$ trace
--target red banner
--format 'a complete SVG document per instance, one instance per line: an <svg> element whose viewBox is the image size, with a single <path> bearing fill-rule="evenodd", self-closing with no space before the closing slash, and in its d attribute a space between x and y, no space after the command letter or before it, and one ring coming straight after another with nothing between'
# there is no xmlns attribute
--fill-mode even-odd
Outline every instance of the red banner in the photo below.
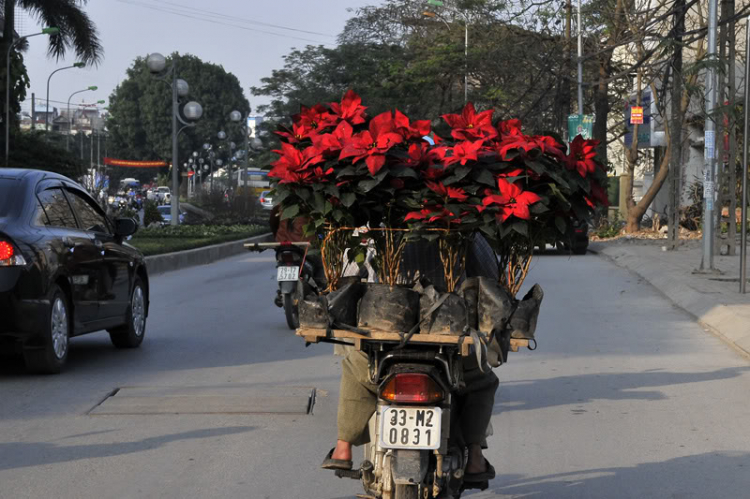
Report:
<svg viewBox="0 0 750 499"><path fill-rule="evenodd" d="M122 160L105 157L104 160L105 165L124 167L151 168L154 167L165 167L169 165L163 161L138 161Z"/></svg>

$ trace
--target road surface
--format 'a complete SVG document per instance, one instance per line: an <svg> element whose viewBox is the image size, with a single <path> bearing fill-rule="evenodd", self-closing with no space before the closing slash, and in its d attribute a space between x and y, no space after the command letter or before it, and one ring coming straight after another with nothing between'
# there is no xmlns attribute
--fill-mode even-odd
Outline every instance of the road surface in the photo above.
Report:
<svg viewBox="0 0 750 499"><path fill-rule="evenodd" d="M285 327L283 312L274 306L274 263L271 255L241 255L210 265L153 277L152 306L145 343L135 351L115 351L104 332L73 340L67 372L59 376L29 376L19 361L0 357L0 498L259 498L349 498L362 491L357 482L340 480L317 466L336 439L335 420L340 360L329 345L306 346ZM750 434L745 430L750 414L750 364L674 307L645 282L592 254L581 257L546 255L536 259L527 286L539 281L546 292L538 328L539 349L511 354L510 362L496 371L500 379L488 457L499 473L488 490L465 495L475 499L515 497L572 498L745 498L750 490ZM238 393L247 395L242 404L228 405ZM297 414L262 414L266 411L295 410ZM198 406L211 409L205 414L190 414ZM307 414L313 388L312 414Z"/></svg>

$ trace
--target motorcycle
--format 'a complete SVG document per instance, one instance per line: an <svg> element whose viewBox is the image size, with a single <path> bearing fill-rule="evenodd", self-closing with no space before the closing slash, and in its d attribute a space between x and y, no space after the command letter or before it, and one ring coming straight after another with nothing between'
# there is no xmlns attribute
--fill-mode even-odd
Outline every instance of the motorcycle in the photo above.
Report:
<svg viewBox="0 0 750 499"><path fill-rule="evenodd" d="M361 480L368 497L387 499L415 499L427 498L458 499L467 487L463 480L467 457L463 448L459 446L451 434L452 417L458 414L452 407L454 401L452 395L461 385L461 365L460 346L455 344L407 344L408 348L399 349L398 344L368 340L361 345L368 355L371 381L379 386L377 409L369 421L370 442L364 446L364 458L359 470L336 470L337 477ZM487 488L488 482L471 483L471 488Z"/></svg>
<svg viewBox="0 0 750 499"><path fill-rule="evenodd" d="M298 303L299 299L298 288L300 281L317 288L315 277L315 266L306 255L306 250L309 246L310 242L285 242L283 243L252 243L244 245L248 250L261 252L270 249L275 249L277 265L276 264L278 288L274 301L275 305L284 309L285 316L288 327L293 330L299 328L299 320Z"/></svg>

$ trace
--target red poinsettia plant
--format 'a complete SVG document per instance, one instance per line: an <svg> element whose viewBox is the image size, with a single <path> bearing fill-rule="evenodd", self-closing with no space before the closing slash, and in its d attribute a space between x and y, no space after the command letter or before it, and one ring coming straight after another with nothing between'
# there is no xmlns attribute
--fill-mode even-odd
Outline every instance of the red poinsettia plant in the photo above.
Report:
<svg viewBox="0 0 750 499"><path fill-rule="evenodd" d="M413 121L396 109L368 118L360 97L350 89L340 102L301 108L300 114L293 116L291 128L277 131L283 143L269 175L276 181L274 198L283 208L283 218L305 216L310 219L310 230L327 226L362 226L408 229L427 238L448 234L459 244L479 232L489 240L505 265L518 265L518 260L527 261L534 247L565 240L572 220L587 220L596 208L606 203L606 172L596 159L597 142L576 137L568 148L551 136L526 135L519 120L493 122L493 110L478 112L470 102L460 114L448 114L441 117L450 128L450 137L442 138L434 134L429 120Z"/></svg>

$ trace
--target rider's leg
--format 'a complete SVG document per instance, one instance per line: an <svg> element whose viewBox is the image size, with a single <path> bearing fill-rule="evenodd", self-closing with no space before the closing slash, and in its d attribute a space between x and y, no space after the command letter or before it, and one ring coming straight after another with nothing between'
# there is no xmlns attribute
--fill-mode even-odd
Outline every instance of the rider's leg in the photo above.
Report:
<svg viewBox="0 0 750 499"><path fill-rule="evenodd" d="M368 426L369 421L377 406L377 385L370 383L369 379L368 358L363 352L352 350L342 362L342 372L337 421L338 425L338 440L332 459L351 460L351 445L361 445L369 441Z"/></svg>
<svg viewBox="0 0 750 499"><path fill-rule="evenodd" d="M490 369L483 373L476 367L468 363L464 368L464 377L465 387L460 394L460 409L459 422L464 442L469 452L466 470L467 474L483 473L488 470L482 451L482 447L486 440L486 433L492 414L494 403L495 393L499 385L499 379Z"/></svg>

